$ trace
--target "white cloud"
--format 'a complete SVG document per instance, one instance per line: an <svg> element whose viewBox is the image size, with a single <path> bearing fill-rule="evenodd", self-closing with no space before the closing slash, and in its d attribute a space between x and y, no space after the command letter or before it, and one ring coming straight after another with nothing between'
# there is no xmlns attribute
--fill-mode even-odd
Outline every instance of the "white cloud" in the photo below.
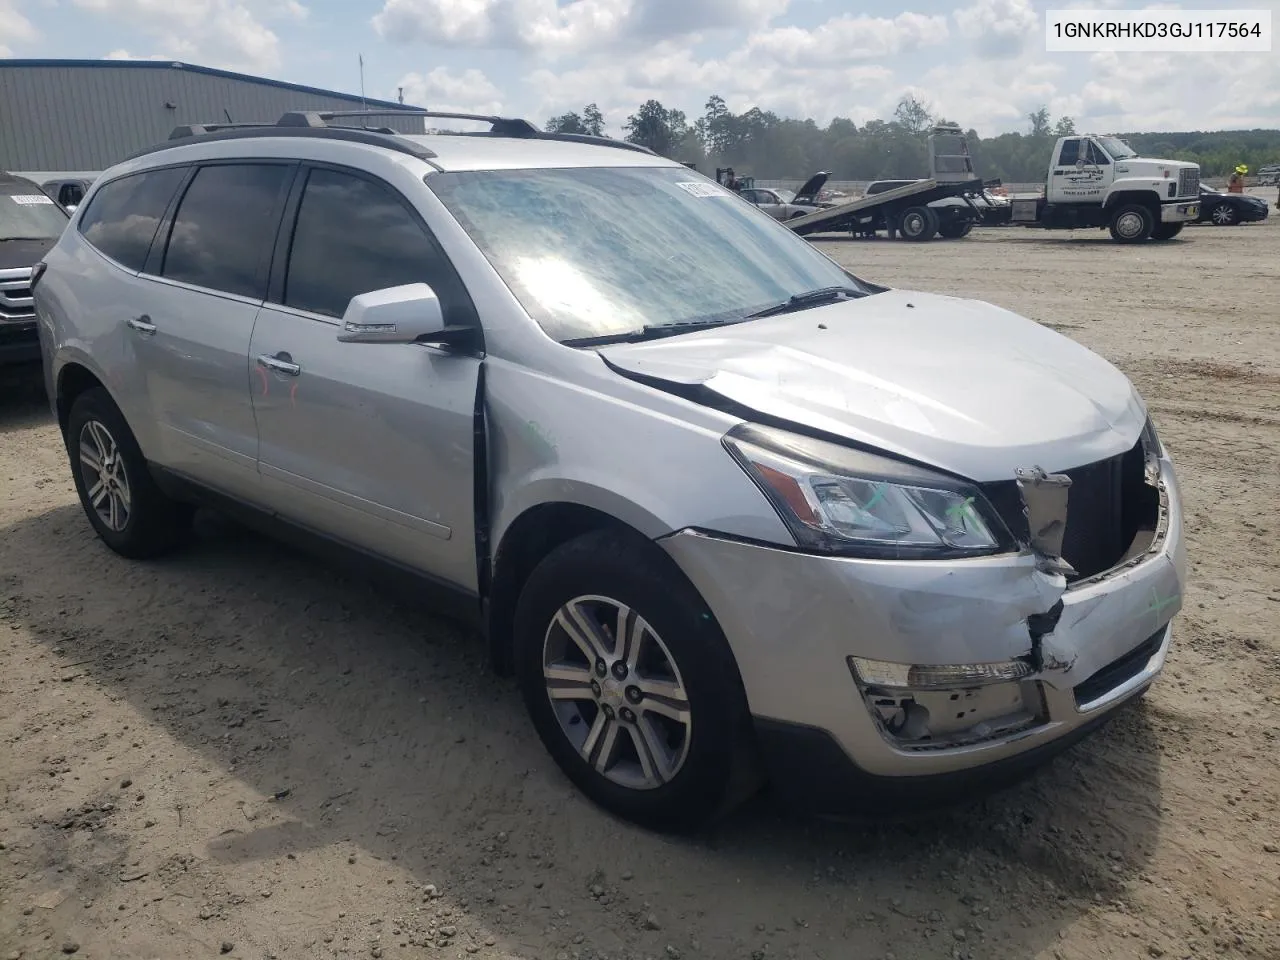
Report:
<svg viewBox="0 0 1280 960"><path fill-rule="evenodd" d="M467 69L456 75L445 67L436 67L425 75L414 72L405 74L396 85L403 88L406 103L439 111L487 114L502 114L502 94L480 69Z"/></svg>
<svg viewBox="0 0 1280 960"><path fill-rule="evenodd" d="M962 34L974 42L975 49L984 57L1002 59L1017 57L1030 41L1042 36L1042 20L1032 7L1030 0L975 0L970 6L956 10L953 15Z"/></svg>
<svg viewBox="0 0 1280 960"><path fill-rule="evenodd" d="M561 5L555 0L385 0L382 10L371 21L376 33L393 43L420 43L439 46L522 50L548 56L560 56L624 44L634 49L636 40L658 40L690 36L702 31L759 26L786 10L789 0L579 0Z"/></svg>
<svg viewBox="0 0 1280 960"><path fill-rule="evenodd" d="M0 57L14 57L14 49L10 44L34 43L41 36L33 24L21 13L15 0L0 0L0 25L3 25L3 34L0 34Z"/></svg>
<svg viewBox="0 0 1280 960"><path fill-rule="evenodd" d="M73 0L76 6L120 24L131 26L154 45L154 53L144 55L144 59L154 58L197 61L202 64L252 72L277 68L281 62L279 38L263 21L283 18L298 20L307 17L308 9L295 0Z"/></svg>
<svg viewBox="0 0 1280 960"><path fill-rule="evenodd" d="M949 33L945 17L928 17L905 11L893 19L845 15L830 19L810 31L795 26L775 28L751 35L746 42L746 53L754 59L771 60L779 64L810 67L839 65L852 60L876 59L894 56L904 51L945 42Z"/></svg>

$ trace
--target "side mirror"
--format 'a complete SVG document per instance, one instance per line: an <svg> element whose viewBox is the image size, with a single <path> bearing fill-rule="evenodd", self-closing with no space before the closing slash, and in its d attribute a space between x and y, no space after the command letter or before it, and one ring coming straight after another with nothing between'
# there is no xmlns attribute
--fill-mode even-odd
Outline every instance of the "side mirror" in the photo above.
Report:
<svg viewBox="0 0 1280 960"><path fill-rule="evenodd" d="M426 283L415 283L363 293L352 298L343 316L337 340L347 343L411 343L446 337L446 326L441 305L434 291Z"/></svg>

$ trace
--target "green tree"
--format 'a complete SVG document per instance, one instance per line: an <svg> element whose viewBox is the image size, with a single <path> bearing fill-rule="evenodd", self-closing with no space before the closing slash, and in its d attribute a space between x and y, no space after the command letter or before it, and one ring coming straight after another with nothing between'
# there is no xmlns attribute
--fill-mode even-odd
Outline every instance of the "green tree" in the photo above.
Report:
<svg viewBox="0 0 1280 960"><path fill-rule="evenodd" d="M581 119L582 124L586 133L593 136L604 136L604 117L596 103L592 102L584 108Z"/></svg>
<svg viewBox="0 0 1280 960"><path fill-rule="evenodd" d="M1071 136L1076 135L1076 131L1074 119L1069 116L1062 116L1057 122L1054 128L1054 135L1058 137Z"/></svg>
<svg viewBox="0 0 1280 960"><path fill-rule="evenodd" d="M550 119L545 126L546 131L552 133L577 134L585 134L589 132L583 121L582 117L576 112L569 112Z"/></svg>
<svg viewBox="0 0 1280 960"><path fill-rule="evenodd" d="M894 112L894 119L903 129L912 134L919 134L927 130L933 122L932 110L912 95L907 95L900 100Z"/></svg>
<svg viewBox="0 0 1280 960"><path fill-rule="evenodd" d="M630 115L624 126L627 141L644 146L664 156L671 156L674 148L683 138L688 129L685 115L679 111L669 111L659 101L652 99L643 103L635 114Z"/></svg>

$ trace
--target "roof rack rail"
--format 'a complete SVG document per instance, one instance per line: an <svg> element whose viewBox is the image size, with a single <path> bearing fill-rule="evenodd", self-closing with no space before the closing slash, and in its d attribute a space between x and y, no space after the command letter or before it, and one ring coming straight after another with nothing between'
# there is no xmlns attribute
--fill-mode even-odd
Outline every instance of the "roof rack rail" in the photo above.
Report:
<svg viewBox="0 0 1280 960"><path fill-rule="evenodd" d="M503 136L528 137L537 135L540 131L524 119L465 113L405 109L401 110L304 111L293 111L283 114L276 124L280 126L326 127L329 120L379 116L404 116L490 122L492 133Z"/></svg>
<svg viewBox="0 0 1280 960"><path fill-rule="evenodd" d="M221 131L238 129L275 126L272 122L254 121L250 122L203 123L199 124L181 125L174 128L168 139L178 139Z"/></svg>
<svg viewBox="0 0 1280 960"><path fill-rule="evenodd" d="M179 144L170 142L198 137L204 141L251 138L257 136L314 137L346 140L382 146L425 159L436 157L434 151L387 126L373 127L353 123L329 122L371 117L416 117L485 122L490 124L490 131L462 131L455 135L464 136L493 137L580 143L626 150L658 156L653 150L641 145L602 136L541 131L527 120L469 113L405 109L333 111L288 111L276 121L215 122L181 125L173 129L167 141L134 153L128 160Z"/></svg>
<svg viewBox="0 0 1280 960"><path fill-rule="evenodd" d="M403 109L399 110L303 111L286 112L278 122L278 126L321 128L334 126L329 120L376 116L402 116L486 122L492 127L488 132L465 133L461 135L503 137L574 142L624 149L656 155L652 150L641 145L602 136L543 132L526 119L458 112Z"/></svg>

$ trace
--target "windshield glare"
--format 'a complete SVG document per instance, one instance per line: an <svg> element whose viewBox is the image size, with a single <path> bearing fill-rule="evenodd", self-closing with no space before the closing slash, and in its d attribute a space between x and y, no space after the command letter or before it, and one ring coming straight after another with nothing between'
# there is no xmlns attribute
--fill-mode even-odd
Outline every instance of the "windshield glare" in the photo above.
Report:
<svg viewBox="0 0 1280 960"><path fill-rule="evenodd" d="M1121 141L1115 138L1109 137L1100 137L1099 143L1112 158L1114 160L1121 160L1129 158L1136 157L1137 153Z"/></svg>
<svg viewBox="0 0 1280 960"><path fill-rule="evenodd" d="M53 200L33 186L31 190L0 194L0 240L33 239L58 239L69 219Z"/></svg>
<svg viewBox="0 0 1280 960"><path fill-rule="evenodd" d="M456 172L430 175L428 184L468 233L529 313L553 339L562 341L640 333L644 328L689 323L731 322L800 293L831 286L858 286L857 280L804 240L732 192L682 167L610 167Z"/></svg>

